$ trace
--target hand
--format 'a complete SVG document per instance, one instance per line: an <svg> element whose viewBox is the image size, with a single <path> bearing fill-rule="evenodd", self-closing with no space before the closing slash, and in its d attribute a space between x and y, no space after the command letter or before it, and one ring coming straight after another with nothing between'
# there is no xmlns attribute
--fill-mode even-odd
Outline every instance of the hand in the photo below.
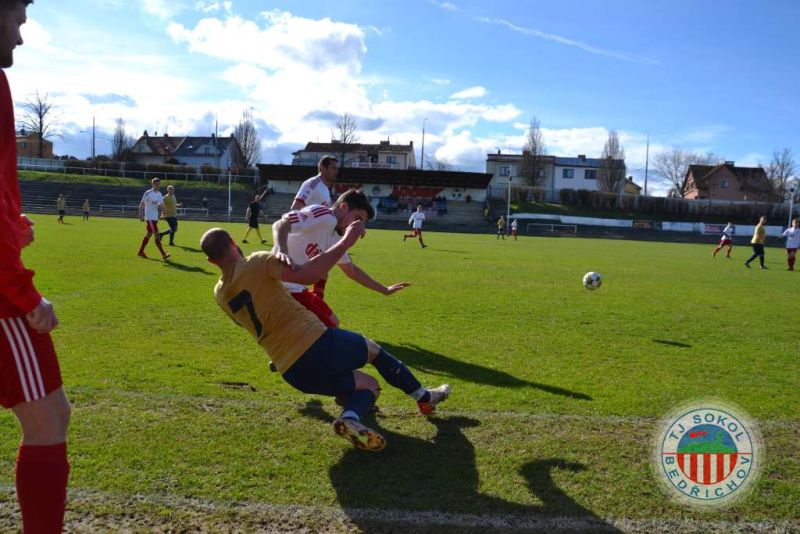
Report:
<svg viewBox="0 0 800 534"><path fill-rule="evenodd" d="M404 283L399 283L385 288L382 293L385 295L391 295L409 286L411 284L403 282Z"/></svg>
<svg viewBox="0 0 800 534"><path fill-rule="evenodd" d="M362 221L355 221L346 228L342 241L346 243L348 249L354 245L358 239L362 238L366 233L364 225Z"/></svg>
<svg viewBox="0 0 800 534"><path fill-rule="evenodd" d="M42 334L46 334L58 326L59 322L57 318L51 303L43 297L35 308L25 316L30 326L36 331Z"/></svg>
<svg viewBox="0 0 800 534"><path fill-rule="evenodd" d="M276 251L272 253L279 261L283 263L289 267L294 268L295 266L289 255L281 251Z"/></svg>
<svg viewBox="0 0 800 534"><path fill-rule="evenodd" d="M18 238L21 248L24 248L31 244L34 240L34 229L33 227L34 223L24 214L20 214L20 222Z"/></svg>

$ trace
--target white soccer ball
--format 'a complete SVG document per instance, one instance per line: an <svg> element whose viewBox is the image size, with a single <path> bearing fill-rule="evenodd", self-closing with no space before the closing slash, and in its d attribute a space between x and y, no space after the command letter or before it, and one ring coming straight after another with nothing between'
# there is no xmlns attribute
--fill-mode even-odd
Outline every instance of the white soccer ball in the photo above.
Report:
<svg viewBox="0 0 800 534"><path fill-rule="evenodd" d="M584 275L583 280L583 284L585 288L590 290L594 290L598 288L602 285L602 280L600 274L596 272L589 272Z"/></svg>

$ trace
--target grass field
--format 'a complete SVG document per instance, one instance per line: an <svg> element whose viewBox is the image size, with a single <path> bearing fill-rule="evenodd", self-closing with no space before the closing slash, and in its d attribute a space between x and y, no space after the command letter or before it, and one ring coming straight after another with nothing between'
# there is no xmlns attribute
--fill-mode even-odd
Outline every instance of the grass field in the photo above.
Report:
<svg viewBox="0 0 800 534"><path fill-rule="evenodd" d="M389 298L367 290L333 272L327 298L347 328L367 334L404 360L426 385L452 384L453 394L432 419L421 417L410 400L387 386L378 402L384 413L374 423L388 439L388 449L376 455L357 451L332 433L328 424L339 412L330 399L298 394L267 368L267 360L253 341L217 308L211 294L218 273L198 249L198 238L210 223L182 222L171 263L135 257L144 225L134 220L98 219L58 226L54 217L37 217L37 241L25 253L25 262L37 270L37 287L56 304L62 325L54 335L73 412L70 437L71 479L67 520L71 530L209 531L232 530L475 530L578 528L642 531L727 530L738 528L800 529L800 336L796 327L800 273L786 272L782 248L767 248L768 271L742 267L749 250L735 248L734 261L710 257L711 246L604 240L531 238L502 242L489 235L426 234L429 249L401 239L399 232L373 231L352 250L355 262L383 283L412 282L412 286ZM650 444L660 418L678 403L711 396L733 401L759 421L767 449L762 477L750 497L731 510L701 514L670 503L660 492L650 470ZM12 416L0 412L0 532L14 528L17 520L12 473L18 435ZM589 293L579 282L589 269L603 273L603 288ZM245 225L230 226L238 237Z"/></svg>

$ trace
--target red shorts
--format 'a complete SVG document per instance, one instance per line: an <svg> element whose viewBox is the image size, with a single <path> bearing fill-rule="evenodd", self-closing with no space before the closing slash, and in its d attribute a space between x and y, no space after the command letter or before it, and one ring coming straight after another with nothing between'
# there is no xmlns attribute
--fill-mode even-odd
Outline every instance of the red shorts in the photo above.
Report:
<svg viewBox="0 0 800 534"><path fill-rule="evenodd" d="M0 318L0 405L6 408L10 408L20 403L38 400L62 387L60 369L50 334L40 334L31 329L24 317Z"/></svg>
<svg viewBox="0 0 800 534"><path fill-rule="evenodd" d="M720 242L720 246L731 246L732 244L732 240L730 239L722 239Z"/></svg>
<svg viewBox="0 0 800 534"><path fill-rule="evenodd" d="M291 295L301 304L319 318L321 322L330 328L336 328L337 326L332 319L333 312L323 299L316 294L307 290L300 292L292 292Z"/></svg>
<svg viewBox="0 0 800 534"><path fill-rule="evenodd" d="M158 221L145 221L147 232L148 234L152 233L158 235Z"/></svg>

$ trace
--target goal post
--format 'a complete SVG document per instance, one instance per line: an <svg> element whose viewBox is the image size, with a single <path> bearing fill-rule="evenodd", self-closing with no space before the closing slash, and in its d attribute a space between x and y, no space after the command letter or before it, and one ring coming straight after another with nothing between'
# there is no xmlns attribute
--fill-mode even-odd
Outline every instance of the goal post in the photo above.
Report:
<svg viewBox="0 0 800 534"><path fill-rule="evenodd" d="M536 223L526 223L526 235L542 235L565 236L577 236L577 225L569 224L558 224Z"/></svg>

